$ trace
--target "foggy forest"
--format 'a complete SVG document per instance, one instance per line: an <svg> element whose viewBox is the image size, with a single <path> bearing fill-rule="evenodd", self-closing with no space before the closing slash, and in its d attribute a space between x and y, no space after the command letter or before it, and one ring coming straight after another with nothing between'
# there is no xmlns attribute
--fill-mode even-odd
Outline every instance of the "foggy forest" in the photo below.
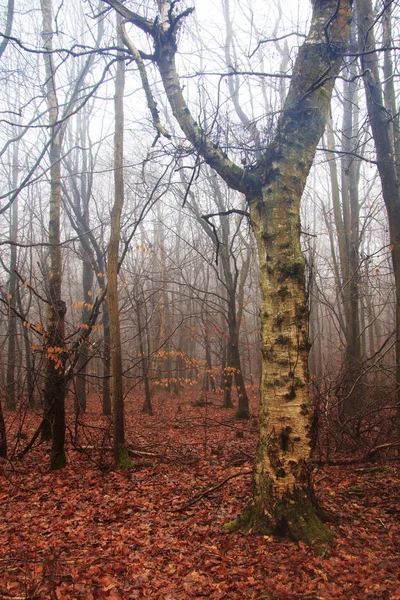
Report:
<svg viewBox="0 0 400 600"><path fill-rule="evenodd" d="M400 84L400 4L395 0L4 0L0 0L0 582L0 599L183 600L192 598L274 600L400 600Z"/></svg>

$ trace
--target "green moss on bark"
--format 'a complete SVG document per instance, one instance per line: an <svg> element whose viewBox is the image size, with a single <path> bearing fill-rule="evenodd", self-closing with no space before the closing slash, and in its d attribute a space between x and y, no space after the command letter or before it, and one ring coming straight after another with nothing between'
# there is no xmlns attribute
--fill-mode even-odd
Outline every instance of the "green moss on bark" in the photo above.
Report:
<svg viewBox="0 0 400 600"><path fill-rule="evenodd" d="M308 545L313 545L317 547L324 547L330 543L334 534L325 524L324 512L302 491L296 491L275 503L270 512L265 508L256 503L249 504L242 513L233 521L224 525L224 530L228 532L243 530L256 534L271 535L302 542Z"/></svg>
<svg viewBox="0 0 400 600"><path fill-rule="evenodd" d="M133 464L129 456L127 449L124 445L120 445L119 449L118 458L116 462L116 469L119 470L125 470L133 468Z"/></svg>

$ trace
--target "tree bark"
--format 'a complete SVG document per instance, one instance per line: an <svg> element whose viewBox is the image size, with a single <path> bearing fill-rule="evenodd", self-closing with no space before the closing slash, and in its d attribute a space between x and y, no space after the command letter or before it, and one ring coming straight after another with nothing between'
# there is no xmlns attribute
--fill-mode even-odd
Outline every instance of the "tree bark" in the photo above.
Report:
<svg viewBox="0 0 400 600"><path fill-rule="evenodd" d="M16 410L16 386L15 369L16 353L17 317L14 311L18 303L18 278L16 273L17 265L17 246L12 244L10 248L10 276L8 289L10 309L9 308L8 341L7 372L6 377L6 405L9 410ZM18 198L16 198L13 203L11 210L10 238L13 242L17 242L18 220ZM13 181L12 180L13 189L16 189L18 184L18 144L15 144L13 155L12 175Z"/></svg>
<svg viewBox="0 0 400 600"><path fill-rule="evenodd" d="M61 183L61 126L57 122L59 115L59 107L57 98L52 50L52 7L51 0L41 0L41 6L43 22L43 41L46 52L44 56L46 73L47 100L49 111L49 121L51 133L50 154L50 200L49 235L50 275L48 285L48 295L49 303L47 311L46 355L47 359L44 393L44 408L46 419L46 424L43 428L42 432L43 438L52 438L51 463L51 469L59 469L65 467L66 459L64 450L65 432L65 364L66 359L64 339L64 319L66 312L66 306L61 297L62 271L62 265L60 239Z"/></svg>
<svg viewBox="0 0 400 600"><path fill-rule="evenodd" d="M6 459L7 457L7 443L6 430L1 401L0 402L0 457Z"/></svg>
<svg viewBox="0 0 400 600"><path fill-rule="evenodd" d="M375 16L371 0L357 0L357 13L360 57L365 87L368 113L375 145L377 162L381 183L383 197L387 211L389 225L390 245L395 282L396 294L396 366L395 370L396 384L397 423L399 433L400 431L400 209L399 176L400 170L398 152L398 133L392 138L393 124L398 125L398 115L396 115L394 124L391 113L385 108L379 69L379 65L374 32ZM389 68L386 63L386 73Z"/></svg>
<svg viewBox="0 0 400 600"><path fill-rule="evenodd" d="M310 480L309 458L311 449L310 430L312 413L308 387L308 311L305 301L305 272L300 242L300 203L318 143L326 124L335 77L339 71L348 41L351 7L348 1L315 1L310 32L297 57L291 83L276 136L264 158L265 174L262 178L261 195L248 197L253 225L259 252L261 292L261 313L263 353L261 392L260 436L255 465L253 502L238 522L256 531L274 532L294 539L327 541L331 534L321 521Z"/></svg>
<svg viewBox="0 0 400 600"><path fill-rule="evenodd" d="M89 356L88 340L84 340L78 350L79 356L76 365L75 396L75 414L86 413L86 407L87 403L86 396L86 375ZM82 264L82 281L84 304L82 311L81 324L87 324L91 314L92 302L92 298L93 270L87 256L86 257L84 252Z"/></svg>
<svg viewBox="0 0 400 600"><path fill-rule="evenodd" d="M141 306L145 303L138 300L135 301L138 330L139 344L139 350L141 357L141 364L142 378L144 386L144 393L145 397L141 411L152 416L153 412L149 380L149 347L145 348L145 340L149 339L147 318L146 320L145 329L142 327Z"/></svg>
<svg viewBox="0 0 400 600"><path fill-rule="evenodd" d="M351 6L350 0L317 0L313 2L313 13L310 31L296 59L293 76L284 108L278 123L276 136L254 169L244 170L230 160L225 153L208 138L193 118L183 96L175 64L177 24L188 12L175 16L165 0L159 0L160 18L152 24L128 10L130 20L153 36L157 63L166 94L175 117L187 137L204 160L217 171L229 186L244 193L250 206L251 218L259 252L262 301L261 313L263 354L260 417L260 439L255 463L253 501L232 527L244 526L256 532L271 533L309 542L326 542L332 535L321 521L310 478L310 428L311 408L308 395L308 312L305 303L304 263L300 243L300 201L314 157L318 141L322 136L327 119L333 87L348 43ZM115 0L106 1L126 14L126 9Z"/></svg>
<svg viewBox="0 0 400 600"><path fill-rule="evenodd" d="M129 468L131 465L125 444L124 421L124 405L122 371L121 335L120 330L118 288L118 265L121 215L124 201L123 155L124 123L123 101L125 80L125 65L121 55L117 64L114 101L115 113L114 158L114 203L111 214L111 226L110 241L108 251L108 275L107 296L110 324L111 376L114 444L114 461L117 469ZM118 40L121 44L120 31L121 18L117 15Z"/></svg>

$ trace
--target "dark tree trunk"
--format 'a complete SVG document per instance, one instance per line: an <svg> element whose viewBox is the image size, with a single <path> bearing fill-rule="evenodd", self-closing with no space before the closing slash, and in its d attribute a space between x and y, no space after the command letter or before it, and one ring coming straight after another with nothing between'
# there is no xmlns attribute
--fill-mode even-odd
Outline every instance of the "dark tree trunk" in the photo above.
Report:
<svg viewBox="0 0 400 600"><path fill-rule="evenodd" d="M52 38L53 32L51 0L41 0L44 46L47 51L44 56L46 72L47 98L51 131L50 158L50 200L49 233L50 275L48 283L48 298L46 344L46 378L44 392L44 408L46 421L42 430L42 436L46 439L52 438L51 463L51 469L59 469L65 467L66 459L64 450L65 430L65 363L66 359L64 337L64 320L66 312L66 305L61 298L62 268L60 237L61 185L61 131L58 123L59 109L55 85L52 49Z"/></svg>
<svg viewBox="0 0 400 600"><path fill-rule="evenodd" d="M376 150L376 155L382 190L383 197L387 211L389 228L392 260L396 292L396 394L398 431L400 432L400 204L399 181L400 172L399 153L398 111L392 117L385 107L374 32L374 26L376 22L371 0L356 0L357 9L360 57L366 94L368 113ZM394 125L397 130L393 137L393 129ZM387 11L391 3L387 3ZM385 83L390 86L390 81Z"/></svg>
<svg viewBox="0 0 400 600"><path fill-rule="evenodd" d="M117 66L114 101L115 111L114 160L114 203L111 214L111 229L108 253L108 278L107 295L110 323L111 367L114 448L115 465L117 469L129 468L131 464L125 443L124 416L124 404L122 370L122 355L119 310L118 283L118 264L121 218L124 201L123 152L124 111L123 104L125 77L125 66L121 56ZM120 35L121 17L117 16L118 37Z"/></svg>
<svg viewBox="0 0 400 600"><path fill-rule="evenodd" d="M103 415L111 415L110 377L111 370L110 367L111 360L110 355L110 335L109 314L108 305L103 302L102 324L103 328L103 340L104 344L103 355L103 370L102 393L102 407Z"/></svg>
<svg viewBox="0 0 400 600"><path fill-rule="evenodd" d="M1 401L0 402L0 457L7 459L7 447L6 430Z"/></svg>
<svg viewBox="0 0 400 600"><path fill-rule="evenodd" d="M86 407L87 403L86 396L86 380L87 366L89 358L88 340L84 340L78 350L79 355L76 365L75 396L75 414L86 413ZM82 280L84 303L82 311L81 322L84 325L88 323L91 313L92 305L91 300L93 280L93 270L89 261L89 257L84 255L82 266Z"/></svg>
<svg viewBox="0 0 400 600"><path fill-rule="evenodd" d="M144 394L145 396L142 411L143 412L150 415L153 415L153 410L151 400L151 395L149 381L149 365L148 348L145 348L144 338L145 340L144 332L142 327L141 310L141 306L138 301L136 304L136 311L138 328L139 344L139 349L142 360L141 363L142 379L144 386ZM147 322L146 327L147 329Z"/></svg>

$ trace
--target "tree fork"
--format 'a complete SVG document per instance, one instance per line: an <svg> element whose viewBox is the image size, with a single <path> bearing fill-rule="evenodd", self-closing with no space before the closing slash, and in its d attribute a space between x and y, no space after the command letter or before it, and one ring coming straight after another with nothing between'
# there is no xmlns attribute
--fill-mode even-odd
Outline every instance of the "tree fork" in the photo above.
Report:
<svg viewBox="0 0 400 600"><path fill-rule="evenodd" d="M297 56L289 90L274 139L253 169L245 170L234 163L202 130L191 114L182 91L175 64L177 20L166 7L172 6L165 0L159 0L161 18L147 25L147 33L153 36L156 62L171 109L183 132L203 159L224 179L228 186L245 194L250 207L251 219L259 252L262 301L261 311L263 358L260 410L260 437L254 470L253 502L237 521L237 526L256 522L258 529L311 543L326 543L332 535L322 521L313 492L309 473L311 408L308 393L308 312L306 307L304 265L300 242L300 202L319 141L326 125L334 83L339 73L348 42L352 12L352 0L314 0L310 31ZM143 30L143 19L132 12L127 18ZM109 5L123 7L117 0L105 0Z"/></svg>

